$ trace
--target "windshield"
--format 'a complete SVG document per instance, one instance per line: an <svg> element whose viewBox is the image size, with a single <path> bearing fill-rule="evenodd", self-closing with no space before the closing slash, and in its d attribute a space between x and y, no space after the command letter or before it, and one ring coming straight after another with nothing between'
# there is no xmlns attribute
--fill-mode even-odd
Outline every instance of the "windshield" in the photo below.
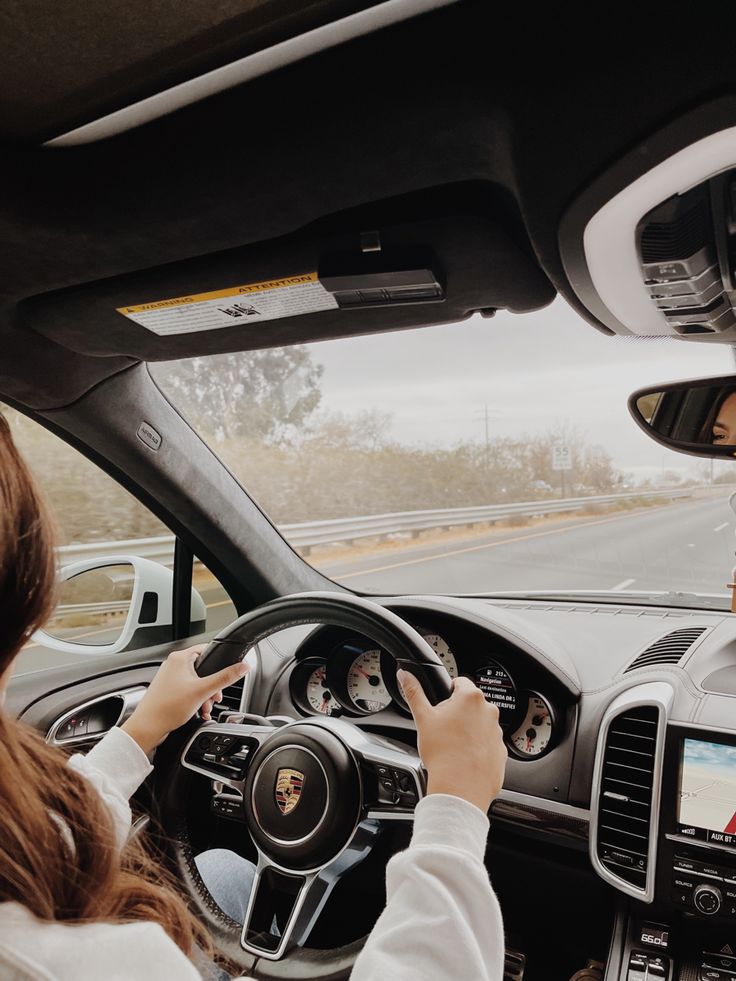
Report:
<svg viewBox="0 0 736 981"><path fill-rule="evenodd" d="M582 590L605 594L687 593L687 604L728 606L736 520L727 503L736 477L733 463L679 455L650 441L628 416L627 397L634 389L658 382L735 370L729 346L607 337L588 326L560 300L546 310L522 316L507 314L452 325L151 365L157 382L305 559L336 581L363 592L566 593Z"/></svg>

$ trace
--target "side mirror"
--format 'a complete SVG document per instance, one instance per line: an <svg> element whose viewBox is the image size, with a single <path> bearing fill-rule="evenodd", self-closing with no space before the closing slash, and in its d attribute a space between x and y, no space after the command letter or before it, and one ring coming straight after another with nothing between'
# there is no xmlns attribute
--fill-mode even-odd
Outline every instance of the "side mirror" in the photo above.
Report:
<svg viewBox="0 0 736 981"><path fill-rule="evenodd" d="M634 419L643 431L657 442L671 449L696 456L736 459L736 376L731 375L665 384L636 391L629 398L629 409Z"/></svg>
<svg viewBox="0 0 736 981"><path fill-rule="evenodd" d="M68 653L96 655L116 653L171 642L173 599L173 571L155 562L135 556L118 555L82 560L63 567L60 572L60 602L51 620L33 636L34 642L48 648ZM192 588L191 609L191 634L201 633L206 629L206 607L199 593Z"/></svg>

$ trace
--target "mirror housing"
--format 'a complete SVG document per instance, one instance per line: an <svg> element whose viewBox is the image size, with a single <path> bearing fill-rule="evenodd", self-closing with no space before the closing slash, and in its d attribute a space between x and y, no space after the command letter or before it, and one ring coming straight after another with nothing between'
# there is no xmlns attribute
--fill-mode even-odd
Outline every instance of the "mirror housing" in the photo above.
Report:
<svg viewBox="0 0 736 981"><path fill-rule="evenodd" d="M652 439L670 449L695 456L736 460L736 375L726 375L662 384L635 391L629 398L628 408L636 423ZM733 413L733 428L729 424Z"/></svg>
<svg viewBox="0 0 736 981"><path fill-rule="evenodd" d="M62 652L91 656L116 653L171 642L171 631L173 624L173 571L151 560L131 555L113 555L81 560L64 566L59 573L59 581L63 583L89 572L95 572L116 566L132 566L133 572L132 594L119 608L129 607L122 628L115 627L116 638L107 642L84 644L55 636L43 629L36 631L32 640L44 647ZM206 631L206 606L198 591L192 587L190 615L192 635ZM110 632L103 628L100 633ZM93 603L84 606L94 607Z"/></svg>

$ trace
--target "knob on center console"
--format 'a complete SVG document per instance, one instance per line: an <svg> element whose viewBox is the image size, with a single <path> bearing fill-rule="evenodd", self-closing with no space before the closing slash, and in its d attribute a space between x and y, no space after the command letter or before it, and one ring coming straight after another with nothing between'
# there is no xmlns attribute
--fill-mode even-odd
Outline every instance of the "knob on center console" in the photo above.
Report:
<svg viewBox="0 0 736 981"><path fill-rule="evenodd" d="M722 895L719 887L703 884L696 887L693 894L693 901L694 905L698 911L705 915L711 915L715 914L720 910L722 903Z"/></svg>

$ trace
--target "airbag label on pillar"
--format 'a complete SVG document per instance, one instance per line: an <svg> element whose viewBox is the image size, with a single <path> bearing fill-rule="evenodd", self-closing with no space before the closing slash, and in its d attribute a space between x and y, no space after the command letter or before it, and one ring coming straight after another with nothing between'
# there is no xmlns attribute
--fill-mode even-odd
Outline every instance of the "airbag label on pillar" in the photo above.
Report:
<svg viewBox="0 0 736 981"><path fill-rule="evenodd" d="M338 304L333 295L324 288L315 272L274 280L237 286L205 293L195 294L117 308L117 312L159 335L182 334L228 327L240 324L255 325L263 322L337 308Z"/></svg>

